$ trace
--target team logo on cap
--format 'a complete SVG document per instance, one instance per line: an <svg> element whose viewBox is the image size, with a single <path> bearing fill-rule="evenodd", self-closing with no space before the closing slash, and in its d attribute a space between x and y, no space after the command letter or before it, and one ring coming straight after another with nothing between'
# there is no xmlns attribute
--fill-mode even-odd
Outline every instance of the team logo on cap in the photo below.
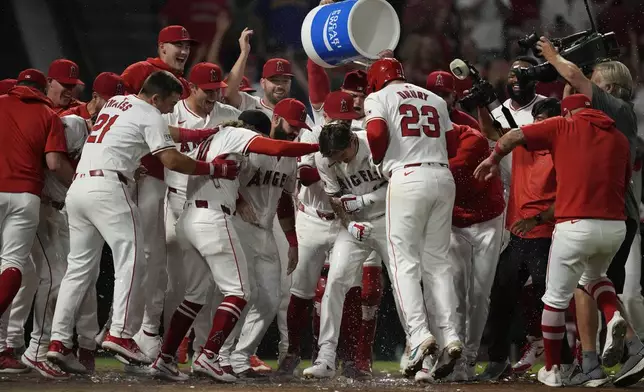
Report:
<svg viewBox="0 0 644 392"><path fill-rule="evenodd" d="M284 66L282 61L277 61L276 64L276 71L279 72L284 72Z"/></svg>
<svg viewBox="0 0 644 392"><path fill-rule="evenodd" d="M71 65L70 67L69 76L71 78L78 78L78 70L76 66L75 65Z"/></svg>
<svg viewBox="0 0 644 392"><path fill-rule="evenodd" d="M210 72L210 81L213 82L219 82L219 75L215 69L212 69Z"/></svg>
<svg viewBox="0 0 644 392"><path fill-rule="evenodd" d="M300 115L300 121L305 122L306 120L307 115L305 110L303 110Z"/></svg>
<svg viewBox="0 0 644 392"><path fill-rule="evenodd" d="M189 38L189 34L187 30L186 29L182 27L181 31L181 35L183 39L185 39Z"/></svg>
<svg viewBox="0 0 644 392"><path fill-rule="evenodd" d="M444 86L443 79L442 75L438 74L436 77L435 86Z"/></svg>
<svg viewBox="0 0 644 392"><path fill-rule="evenodd" d="M115 88L115 95L124 95L124 85L123 83L119 81L116 85Z"/></svg>
<svg viewBox="0 0 644 392"><path fill-rule="evenodd" d="M342 99L340 103L340 112L344 113L349 112L347 101L344 99Z"/></svg>

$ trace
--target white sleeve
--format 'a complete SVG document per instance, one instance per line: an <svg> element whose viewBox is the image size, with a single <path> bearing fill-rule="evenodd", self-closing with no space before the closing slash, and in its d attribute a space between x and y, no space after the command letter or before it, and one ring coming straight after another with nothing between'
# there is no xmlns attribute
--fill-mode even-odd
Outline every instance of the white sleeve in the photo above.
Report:
<svg viewBox="0 0 644 392"><path fill-rule="evenodd" d="M334 195L341 191L341 188L334 170L329 166L329 161L326 157L325 159L318 151L315 155L315 160L318 171L320 178L324 185L325 192L330 195Z"/></svg>
<svg viewBox="0 0 644 392"><path fill-rule="evenodd" d="M382 103L377 98L376 94L371 94L366 98L364 106L365 106L366 119L365 124L372 120L377 119L382 119L386 121L387 115L386 109Z"/></svg>
<svg viewBox="0 0 644 392"><path fill-rule="evenodd" d="M449 112L447 108L447 105L445 101L441 100L438 105L439 125L441 129L445 132L450 132L453 128L453 124L449 116Z"/></svg>
<svg viewBox="0 0 644 392"><path fill-rule="evenodd" d="M315 152L307 155L301 156L297 158L298 168L305 166L309 166L314 168L316 167L315 158ZM303 143L318 143L318 139L317 135L314 131L310 131L303 128L301 135L300 133L299 141Z"/></svg>
<svg viewBox="0 0 644 392"><path fill-rule="evenodd" d="M322 126L324 124L324 120L323 113L324 109L323 105L319 110L317 110L311 106L312 108L313 120L313 124Z"/></svg>
<svg viewBox="0 0 644 392"><path fill-rule="evenodd" d="M284 187L284 191L292 195L294 195L296 191L297 185L297 166L295 163L293 166L293 170L290 171L289 175Z"/></svg>
<svg viewBox="0 0 644 392"><path fill-rule="evenodd" d="M252 140L259 136L258 134L248 129L231 127L225 127L218 132L222 132L221 136L214 139L221 146L220 150L227 153L235 153L244 155L248 152L247 150Z"/></svg>
<svg viewBox="0 0 644 392"><path fill-rule="evenodd" d="M241 100L241 101L240 105L238 109L241 111L256 109L258 108L260 98L256 97L245 92L240 92Z"/></svg>
<svg viewBox="0 0 644 392"><path fill-rule="evenodd" d="M177 111L176 106L179 106L177 105L179 104L175 105L175 111L171 113L163 114L162 116L166 123L166 124L175 126L178 122L178 114L175 112Z"/></svg>
<svg viewBox="0 0 644 392"><path fill-rule="evenodd" d="M169 132L168 127L163 117L160 114L154 113L148 116L150 121L143 125L144 138L152 154L155 154L164 150L172 148L176 148L174 142Z"/></svg>
<svg viewBox="0 0 644 392"><path fill-rule="evenodd" d="M88 126L86 121L81 117L74 115L69 115L61 118L65 127L65 134L68 154L71 159L75 160L80 158L80 155L88 135Z"/></svg>
<svg viewBox="0 0 644 392"><path fill-rule="evenodd" d="M230 105L220 104L214 108L209 119L208 124L205 125L205 128L212 128L223 123L227 121L237 120L242 111Z"/></svg>

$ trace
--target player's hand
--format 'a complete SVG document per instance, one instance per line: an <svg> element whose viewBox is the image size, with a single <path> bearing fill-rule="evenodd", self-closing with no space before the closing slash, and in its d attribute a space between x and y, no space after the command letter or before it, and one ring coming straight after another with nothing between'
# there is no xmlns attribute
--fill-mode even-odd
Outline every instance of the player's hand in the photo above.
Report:
<svg viewBox="0 0 644 392"><path fill-rule="evenodd" d="M299 254L298 253L298 247L296 246L292 246L294 247L289 247L288 252L288 257L287 276L292 274L296 268L297 267Z"/></svg>
<svg viewBox="0 0 644 392"><path fill-rule="evenodd" d="M245 28L242 32L239 41L240 48L242 53L250 53L251 48L250 43L250 39L255 31Z"/></svg>
<svg viewBox="0 0 644 392"><path fill-rule="evenodd" d="M321 6L334 3L335 2L337 1L334 0L321 0L319 5Z"/></svg>
<svg viewBox="0 0 644 392"><path fill-rule="evenodd" d="M489 180L495 176L499 176L499 166L497 162L490 156L480 163L478 167L474 170L474 177L481 181L485 181Z"/></svg>
<svg viewBox="0 0 644 392"><path fill-rule="evenodd" d="M238 216L244 221L248 223L254 224L258 224L258 219L252 206L241 197L237 199L236 206L236 211Z"/></svg>
<svg viewBox="0 0 644 392"><path fill-rule="evenodd" d="M565 98L576 93L575 89L568 83L566 83L566 85L564 87L563 94L563 98Z"/></svg>
<svg viewBox="0 0 644 392"><path fill-rule="evenodd" d="M139 166L135 171L133 177L135 181L138 181L148 173L147 169L143 166Z"/></svg>
<svg viewBox="0 0 644 392"><path fill-rule="evenodd" d="M351 235L352 235L359 241L363 241L367 240L370 236L373 226L368 222L359 222L351 221L348 226L347 229Z"/></svg>
<svg viewBox="0 0 644 392"><path fill-rule="evenodd" d="M542 36L535 46L539 52L546 60L550 61L558 54L558 50L554 46L547 38Z"/></svg>
<svg viewBox="0 0 644 392"><path fill-rule="evenodd" d="M232 21L230 16L228 12L226 11L222 11L217 14L216 19L216 25L217 31L223 33L227 31L230 27L232 25Z"/></svg>
<svg viewBox="0 0 644 392"><path fill-rule="evenodd" d="M510 230L513 234L518 235L523 235L529 232L537 226L537 221L534 217L523 219L518 221L513 224Z"/></svg>
<svg viewBox="0 0 644 392"><path fill-rule="evenodd" d="M233 160L223 159L223 156L218 156L211 162L214 167L214 172L212 176L214 178L221 178L225 179L234 180L239 174L239 165L237 161Z"/></svg>
<svg viewBox="0 0 644 392"><path fill-rule="evenodd" d="M343 209L348 213L353 213L361 210L365 206L364 200L362 196L357 196L350 194L340 197L340 201Z"/></svg>

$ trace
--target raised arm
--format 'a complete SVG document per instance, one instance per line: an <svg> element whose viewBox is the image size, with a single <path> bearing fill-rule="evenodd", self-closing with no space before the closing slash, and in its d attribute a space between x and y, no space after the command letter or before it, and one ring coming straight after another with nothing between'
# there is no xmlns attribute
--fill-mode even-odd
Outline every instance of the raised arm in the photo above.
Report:
<svg viewBox="0 0 644 392"><path fill-rule="evenodd" d="M318 144L314 144L294 142L271 139L266 137L257 137L252 140L248 146L247 151L251 153L273 156L297 157L313 153L319 150Z"/></svg>
<svg viewBox="0 0 644 392"><path fill-rule="evenodd" d="M309 97L313 110L319 111L322 107L327 96L330 92L330 83L329 78L324 68L316 64L312 60L308 59L307 64L307 70L309 93Z"/></svg>
<svg viewBox="0 0 644 392"><path fill-rule="evenodd" d="M578 66L562 57L546 37L541 37L540 41L536 45L543 56L572 87L579 93L587 96L592 99L592 83L584 74Z"/></svg>
<svg viewBox="0 0 644 392"><path fill-rule="evenodd" d="M251 50L250 39L253 34L253 30L245 28L241 34L239 39L240 49L240 55L229 74L227 83L230 87L226 89L226 98L228 103L238 109L241 104L242 100L240 92L238 91L238 87L242 80L245 72L247 60Z"/></svg>

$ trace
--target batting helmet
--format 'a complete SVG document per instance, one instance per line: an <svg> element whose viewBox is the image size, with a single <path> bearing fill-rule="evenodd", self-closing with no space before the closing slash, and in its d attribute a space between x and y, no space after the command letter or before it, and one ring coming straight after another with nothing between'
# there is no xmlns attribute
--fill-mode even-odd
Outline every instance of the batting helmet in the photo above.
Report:
<svg viewBox="0 0 644 392"><path fill-rule="evenodd" d="M393 58L386 58L375 61L368 70L367 78L369 93L380 91L388 82L395 80L405 80L404 72L402 64L397 60Z"/></svg>

